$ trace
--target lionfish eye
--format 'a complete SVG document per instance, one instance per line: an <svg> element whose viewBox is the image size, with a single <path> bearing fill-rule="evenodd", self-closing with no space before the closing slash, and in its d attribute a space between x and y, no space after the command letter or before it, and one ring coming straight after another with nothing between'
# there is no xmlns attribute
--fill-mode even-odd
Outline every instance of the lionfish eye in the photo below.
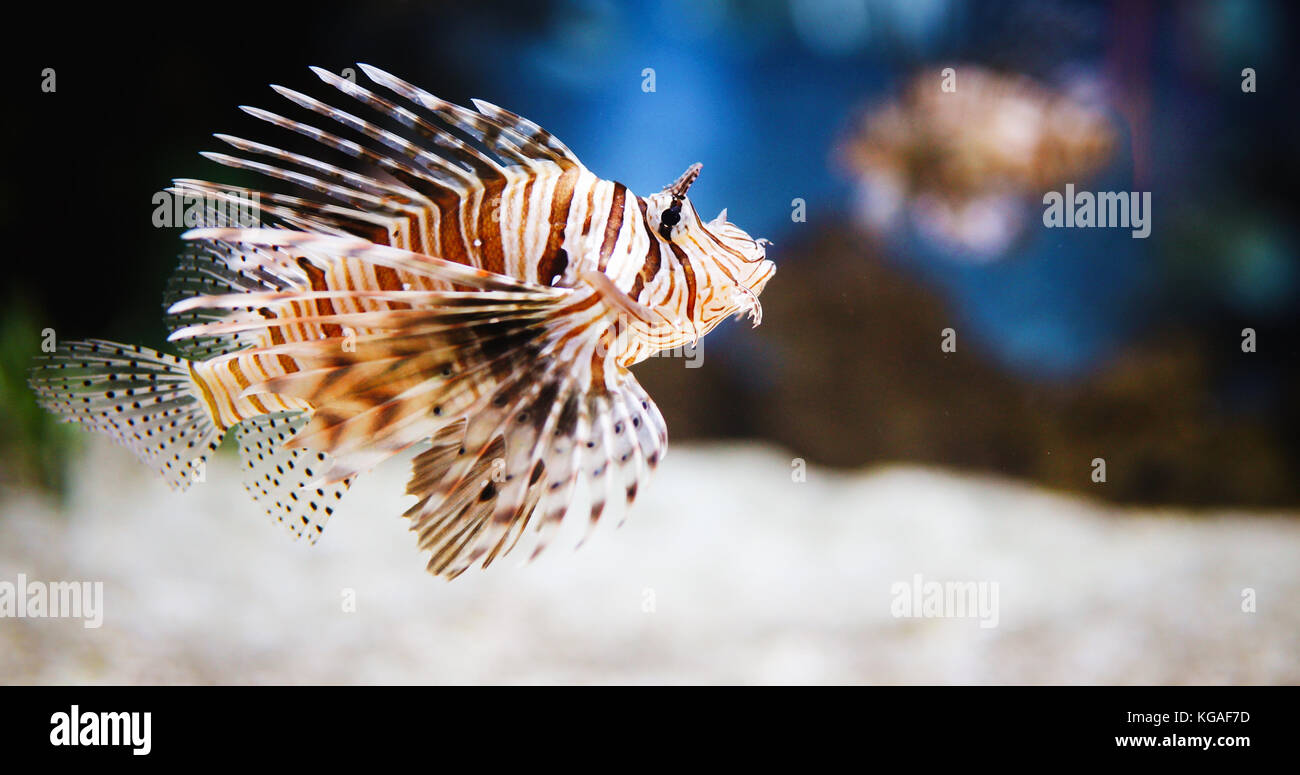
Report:
<svg viewBox="0 0 1300 775"><path fill-rule="evenodd" d="M680 222L680 218L681 200L674 200L672 205L661 213L659 233L666 240L671 240L671 229Z"/></svg>

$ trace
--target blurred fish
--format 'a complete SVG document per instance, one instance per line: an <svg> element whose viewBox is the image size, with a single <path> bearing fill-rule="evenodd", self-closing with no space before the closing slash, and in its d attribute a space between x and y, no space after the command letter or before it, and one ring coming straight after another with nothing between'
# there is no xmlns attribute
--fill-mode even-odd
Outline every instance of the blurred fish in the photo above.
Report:
<svg viewBox="0 0 1300 775"><path fill-rule="evenodd" d="M100 340L63 343L34 367L31 384L45 408L126 445L177 488L188 487L227 430L235 430L248 492L296 535L315 540L354 477L392 455L424 442L406 491L419 499L406 514L434 573L453 578L481 558L484 566L515 546L531 521L538 535L534 557L571 508L580 481L590 490L589 529L610 501L633 502L639 485L665 453L667 435L661 414L628 369L656 352L696 340L733 313L761 317L758 295L774 271L764 246L721 215L705 223L686 196L701 167L695 164L672 185L643 198L589 172L564 144L533 122L477 99L472 110L454 105L374 67L359 66L382 93L316 67L312 70L370 119L276 85L279 95L335 125L331 132L257 108L243 108L249 114L324 145L345 166L232 136L216 135L245 156L204 154L213 161L296 185L298 196L177 179L174 193L217 201L259 202L263 228L197 228L182 235L189 242L164 297L168 324L183 357Z"/></svg>
<svg viewBox="0 0 1300 775"><path fill-rule="evenodd" d="M876 231L892 227L906 212L924 233L940 242L973 253L974 257L997 258L1021 232L1030 205L1044 192L1069 181L1077 182L1099 171L1112 157L1116 144L1115 131L1105 112L1018 75L998 73L974 66L958 66L953 91L944 91L937 71L912 78L900 98L869 110L840 147L839 162L860 184L860 220Z"/></svg>

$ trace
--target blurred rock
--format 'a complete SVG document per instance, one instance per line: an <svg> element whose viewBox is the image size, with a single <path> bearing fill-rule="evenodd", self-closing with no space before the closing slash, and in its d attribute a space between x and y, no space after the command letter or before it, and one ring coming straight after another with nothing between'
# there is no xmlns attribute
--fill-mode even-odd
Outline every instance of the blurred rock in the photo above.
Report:
<svg viewBox="0 0 1300 775"><path fill-rule="evenodd" d="M1225 332L1223 342L1206 342L1194 331L1164 330L1133 346L1100 372L1078 382L1021 381L997 367L933 292L880 259L874 245L845 225L823 228L807 242L784 245L778 273L762 296L765 323L755 331L732 331L723 345L704 339L704 367L684 370L681 360L651 360L637 367L637 374L664 411L673 439L749 435L782 444L794 455L822 464L843 467L903 461L987 471L1121 502L1197 505L1293 506L1300 502L1300 469L1284 427L1268 415L1227 414L1217 394L1215 365L1206 354L1240 347L1236 332ZM952 327L959 331L957 352L940 352L941 330ZM1105 459L1107 482L1092 482L1093 459Z"/></svg>

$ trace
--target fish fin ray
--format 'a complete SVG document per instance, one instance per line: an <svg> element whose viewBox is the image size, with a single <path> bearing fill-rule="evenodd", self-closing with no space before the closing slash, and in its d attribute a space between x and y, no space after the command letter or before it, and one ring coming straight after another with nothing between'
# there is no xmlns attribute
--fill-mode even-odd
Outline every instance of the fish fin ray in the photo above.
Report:
<svg viewBox="0 0 1300 775"><path fill-rule="evenodd" d="M212 309L171 310L182 301L201 296L243 296L301 288L305 280L300 270L285 261L260 263L251 262L230 244L218 241L197 241L189 244L179 256L177 265L166 285L163 302L165 326L170 334L194 326L212 326L229 323L235 316L235 310ZM222 332L206 335L179 338L177 346L184 356L192 360L201 360L242 350L256 343L257 339L242 332Z"/></svg>
<svg viewBox="0 0 1300 775"><path fill-rule="evenodd" d="M283 525L295 539L306 538L311 544L316 542L353 479L349 478L334 482L323 481L331 463L326 454L302 447L289 448L284 445L309 421L304 412L280 412L246 419L234 427L240 453L240 468L244 487L275 521Z"/></svg>
<svg viewBox="0 0 1300 775"><path fill-rule="evenodd" d="M370 79L429 111L451 126L467 134L502 156L520 162L549 161L563 168L582 167L581 162L562 142L535 123L484 101L474 100L477 111L459 106L436 97L428 92L373 66L359 63L360 67Z"/></svg>
<svg viewBox="0 0 1300 775"><path fill-rule="evenodd" d="M186 361L148 348L98 340L61 342L53 353L37 357L28 380L40 404L63 421L77 423L85 429L104 433L159 473L173 489L184 490L204 475L206 458L217 448L222 435L199 398Z"/></svg>

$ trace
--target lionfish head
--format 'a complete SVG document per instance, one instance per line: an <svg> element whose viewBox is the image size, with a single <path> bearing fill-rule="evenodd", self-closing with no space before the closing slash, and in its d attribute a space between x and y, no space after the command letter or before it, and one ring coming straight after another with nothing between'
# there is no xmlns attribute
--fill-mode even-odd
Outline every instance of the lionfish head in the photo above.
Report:
<svg viewBox="0 0 1300 775"><path fill-rule="evenodd" d="M726 208L710 222L702 221L686 193L699 175L702 165L696 162L677 181L647 199L647 221L659 239L680 249L689 260L697 277L697 294L710 300L696 307L697 322L706 331L730 315L748 313L756 326L761 321L762 311L758 296L775 271L775 264L766 258L766 247L771 243L765 239L756 239L728 220ZM701 273L709 285L705 285L698 277Z"/></svg>

